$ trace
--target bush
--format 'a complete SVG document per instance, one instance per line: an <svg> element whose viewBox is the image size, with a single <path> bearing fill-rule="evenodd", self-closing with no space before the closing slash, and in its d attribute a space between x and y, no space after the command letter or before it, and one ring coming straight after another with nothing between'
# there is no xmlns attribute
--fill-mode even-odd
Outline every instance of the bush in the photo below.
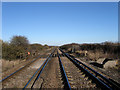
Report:
<svg viewBox="0 0 120 90"><path fill-rule="evenodd" d="M77 48L73 47L73 44L69 44L61 46L60 48L61 48L67 51L70 47L71 49L75 48L77 52L77 50L81 50L84 51L82 50L92 51L93 53L97 53L98 55L99 51L101 55L101 53L106 54L109 56L107 57L114 58L120 58L120 43L119 43L105 42L104 43L92 44L75 44L80 48L76 49Z"/></svg>
<svg viewBox="0 0 120 90"><path fill-rule="evenodd" d="M2 58L9 60L22 59L24 59L26 55L26 51L28 50L29 42L25 36L13 36L10 42L11 43L3 42L2 45Z"/></svg>
<svg viewBox="0 0 120 90"><path fill-rule="evenodd" d="M20 46L27 47L29 43L28 39L24 36L13 36L10 42L10 44L17 46Z"/></svg>

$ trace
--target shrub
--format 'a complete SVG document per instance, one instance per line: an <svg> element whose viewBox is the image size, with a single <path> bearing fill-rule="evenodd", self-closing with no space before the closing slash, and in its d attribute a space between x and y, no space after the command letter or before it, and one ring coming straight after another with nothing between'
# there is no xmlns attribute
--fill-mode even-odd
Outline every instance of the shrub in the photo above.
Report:
<svg viewBox="0 0 120 90"><path fill-rule="evenodd" d="M10 42L11 43L3 42L2 45L2 58L9 60L22 59L24 59L26 55L25 55L29 45L29 42L25 36L13 36Z"/></svg>

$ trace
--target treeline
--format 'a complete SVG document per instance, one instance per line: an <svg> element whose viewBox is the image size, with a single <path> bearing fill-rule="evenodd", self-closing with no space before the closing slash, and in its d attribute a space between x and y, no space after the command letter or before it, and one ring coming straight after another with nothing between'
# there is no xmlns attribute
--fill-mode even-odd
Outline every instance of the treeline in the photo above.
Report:
<svg viewBox="0 0 120 90"><path fill-rule="evenodd" d="M99 44L84 44L80 46L80 49L83 50L88 50L99 51L97 50L102 51L105 53L112 53L116 54L120 53L120 44L116 43L106 42L105 43Z"/></svg>
<svg viewBox="0 0 120 90"><path fill-rule="evenodd" d="M59 47L62 49L67 50L74 47L80 47L80 44L74 43L70 44L66 44Z"/></svg>
<svg viewBox="0 0 120 90"><path fill-rule="evenodd" d="M8 60L24 59L25 59L32 55L37 55L35 54L40 52L38 51L45 49L45 48L49 48L50 47L46 45L44 46L40 44L29 44L29 40L24 36L13 36L10 41L11 42L7 42L1 41L2 43L2 58ZM28 53L29 51L30 55Z"/></svg>
<svg viewBox="0 0 120 90"><path fill-rule="evenodd" d="M105 42L104 43L96 44L78 44L72 43L74 44L69 44L61 46L62 49L67 50L71 48L71 49L78 50L82 50L93 51L94 53L100 51L98 52L103 52L105 54L110 54L114 56L112 57L120 58L120 43L119 43Z"/></svg>

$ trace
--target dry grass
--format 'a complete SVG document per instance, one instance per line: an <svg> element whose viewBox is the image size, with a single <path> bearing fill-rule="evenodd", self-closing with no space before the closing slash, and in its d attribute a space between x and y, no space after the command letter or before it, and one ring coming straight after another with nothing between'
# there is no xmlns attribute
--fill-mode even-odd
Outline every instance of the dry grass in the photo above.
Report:
<svg viewBox="0 0 120 90"><path fill-rule="evenodd" d="M98 60L100 58L105 58L118 59L117 57L118 57L117 53L116 55L112 54L104 53L101 51L92 52L94 51L88 51L87 56L88 58L94 61Z"/></svg>
<svg viewBox="0 0 120 90"><path fill-rule="evenodd" d="M23 60L15 60L11 61L2 59L1 62L2 60L2 72L4 72L10 69L23 62L25 61Z"/></svg>
<svg viewBox="0 0 120 90"><path fill-rule="evenodd" d="M101 53L103 52L96 52L88 51L87 57L92 60L95 61L99 59L100 58L105 58L109 55L105 54Z"/></svg>
<svg viewBox="0 0 120 90"><path fill-rule="evenodd" d="M107 58L108 56L107 52L105 55L103 52L97 51L95 52L91 51L87 51L83 50L85 51L76 51L76 55L78 55L78 57L86 57L90 60L95 61L99 59L100 58Z"/></svg>

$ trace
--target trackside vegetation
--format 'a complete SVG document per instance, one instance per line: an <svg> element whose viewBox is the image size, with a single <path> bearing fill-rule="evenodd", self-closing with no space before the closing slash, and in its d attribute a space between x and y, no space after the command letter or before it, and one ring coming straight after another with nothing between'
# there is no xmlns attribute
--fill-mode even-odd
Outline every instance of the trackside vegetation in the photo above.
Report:
<svg viewBox="0 0 120 90"><path fill-rule="evenodd" d="M6 60L14 60L21 59L22 60L28 58L29 55L28 54L29 51L30 55L33 55L34 53L34 55L40 51L41 50L45 48L50 48L46 45L44 46L40 44L30 44L28 39L26 38L28 37L22 36L13 36L10 41L11 42L5 42L1 40L2 44L2 58Z"/></svg>
<svg viewBox="0 0 120 90"><path fill-rule="evenodd" d="M82 52L83 51L87 51L88 53L86 54L90 54L95 53L93 54L95 58L97 53L98 54L99 54L98 58L103 57L106 55L107 58L120 59L120 43L115 42L117 43L109 42L103 42L103 43L89 44L75 44L77 43L68 44L61 46L61 48L69 52L70 53L72 53L74 50L74 53L79 54L78 52L81 51ZM81 55L80 53L79 57Z"/></svg>

